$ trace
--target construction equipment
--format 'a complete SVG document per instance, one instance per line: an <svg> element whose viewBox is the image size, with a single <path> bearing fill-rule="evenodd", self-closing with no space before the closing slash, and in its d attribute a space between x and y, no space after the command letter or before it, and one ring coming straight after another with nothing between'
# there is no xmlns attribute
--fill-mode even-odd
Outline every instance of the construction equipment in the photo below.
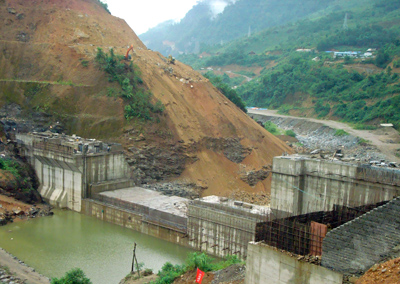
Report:
<svg viewBox="0 0 400 284"><path fill-rule="evenodd" d="M133 44L132 44L127 51L125 56L125 60L130 60L131 59L131 55L129 55L129 53L132 49L133 52Z"/></svg>
<svg viewBox="0 0 400 284"><path fill-rule="evenodd" d="M173 57L171 56L173 55L169 55L167 60L169 64L175 64L175 58Z"/></svg>

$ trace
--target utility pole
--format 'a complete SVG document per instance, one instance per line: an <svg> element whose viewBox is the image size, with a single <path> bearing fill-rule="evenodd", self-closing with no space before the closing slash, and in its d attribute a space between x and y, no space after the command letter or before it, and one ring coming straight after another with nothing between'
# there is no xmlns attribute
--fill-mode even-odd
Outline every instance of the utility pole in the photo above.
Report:
<svg viewBox="0 0 400 284"><path fill-rule="evenodd" d="M133 257L131 270L131 274L134 274L134 265L136 261L136 265L139 278L140 278L139 264L138 263L136 256L136 248L137 244L135 242L134 244Z"/></svg>

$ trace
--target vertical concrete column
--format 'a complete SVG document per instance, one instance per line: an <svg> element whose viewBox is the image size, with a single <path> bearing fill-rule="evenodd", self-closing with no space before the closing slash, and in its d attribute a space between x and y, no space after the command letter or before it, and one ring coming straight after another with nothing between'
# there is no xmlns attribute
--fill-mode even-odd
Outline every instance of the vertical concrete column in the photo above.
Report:
<svg viewBox="0 0 400 284"><path fill-rule="evenodd" d="M298 216L303 209L303 196L305 181L304 173L305 169L305 161L302 159L293 159L282 157L275 157L273 163L273 170L271 190L271 208L280 211L288 212Z"/></svg>

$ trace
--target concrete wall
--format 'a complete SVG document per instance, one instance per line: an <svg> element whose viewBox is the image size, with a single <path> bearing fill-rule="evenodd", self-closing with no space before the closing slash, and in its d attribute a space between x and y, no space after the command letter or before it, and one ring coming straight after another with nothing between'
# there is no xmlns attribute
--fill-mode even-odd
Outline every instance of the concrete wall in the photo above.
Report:
<svg viewBox="0 0 400 284"><path fill-rule="evenodd" d="M187 247L190 247L189 240L186 234L182 232L169 227L158 224L155 224L144 219L141 214L139 214L107 204L91 200L86 199L82 201L82 213L86 215L95 217L101 220L122 226L139 232Z"/></svg>
<svg viewBox="0 0 400 284"><path fill-rule="evenodd" d="M82 186L82 173L76 165L77 164L64 162L54 159L39 156L35 156L32 160L31 164L33 165L40 183L39 192L44 199L49 201L54 206L62 208L68 208L72 210L80 212L81 208Z"/></svg>
<svg viewBox="0 0 400 284"><path fill-rule="evenodd" d="M81 153L75 153L74 148L62 139L54 139L47 143L44 137L27 134L17 134L16 136L20 149L21 155L25 156L36 172L40 183L39 192L43 197L47 201L54 206L69 209L80 212L82 207L81 200L90 195L89 188L92 183L97 184L93 187L95 191L102 190L108 186L114 189L116 184L122 186L129 183L127 179L129 176L129 167L125 160L125 156L117 144L113 149L99 153L92 152L84 155ZM108 185L101 186L104 181ZM114 182L114 187L109 184Z"/></svg>
<svg viewBox="0 0 400 284"><path fill-rule="evenodd" d="M87 170L87 184L96 183L106 181L116 180L121 179L126 179L129 175L129 167L125 160L125 157L123 153L104 153L98 154L88 155L82 158Z"/></svg>
<svg viewBox="0 0 400 284"><path fill-rule="evenodd" d="M187 229L191 246L198 250L206 252L215 256L223 257L234 254L244 259L247 255L247 244L251 241L255 241L256 225L265 217L258 215L252 214L237 209L225 207L220 205L207 203L199 201L196 201L188 205L188 225Z"/></svg>
<svg viewBox="0 0 400 284"><path fill-rule="evenodd" d="M94 183L89 184L88 195L87 197L92 199L98 194L102 192L109 191L111 191L123 188L129 188L135 186L135 184L133 180L125 179L119 179L119 180Z"/></svg>
<svg viewBox="0 0 400 284"><path fill-rule="evenodd" d="M248 257L246 263L246 269L245 284L328 284L342 284L343 275L320 266L319 266L305 262L298 261L297 258L276 250L275 249L264 244L251 242L248 246Z"/></svg>
<svg viewBox="0 0 400 284"><path fill-rule="evenodd" d="M400 199L396 198L390 202L367 213L329 232L323 241L322 262L323 267L334 269L343 273L353 273L351 274L363 273L376 263L380 262L384 258L392 253L394 248L400 244Z"/></svg>
<svg viewBox="0 0 400 284"><path fill-rule="evenodd" d="M400 195L400 170L389 169L366 166L361 166L340 162L301 158L285 157L274 157L273 166L271 201L271 208L292 213L294 215L299 215L319 211L332 211L333 205L338 204L353 207L368 204L374 204L382 201L389 200L395 196Z"/></svg>

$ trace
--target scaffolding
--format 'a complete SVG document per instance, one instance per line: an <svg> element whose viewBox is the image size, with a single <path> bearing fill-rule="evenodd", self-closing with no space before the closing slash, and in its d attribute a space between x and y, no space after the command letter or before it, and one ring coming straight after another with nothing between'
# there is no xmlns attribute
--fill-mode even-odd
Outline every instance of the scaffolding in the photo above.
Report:
<svg viewBox="0 0 400 284"><path fill-rule="evenodd" d="M387 203L387 201L352 208L341 205L334 205L333 210L316 212L295 216L290 216L290 213L280 212L278 219L276 214L268 215L265 221L257 224L256 233L256 242L264 241L267 245L299 255L307 255L322 256L322 242L328 231L344 224L378 207Z"/></svg>

